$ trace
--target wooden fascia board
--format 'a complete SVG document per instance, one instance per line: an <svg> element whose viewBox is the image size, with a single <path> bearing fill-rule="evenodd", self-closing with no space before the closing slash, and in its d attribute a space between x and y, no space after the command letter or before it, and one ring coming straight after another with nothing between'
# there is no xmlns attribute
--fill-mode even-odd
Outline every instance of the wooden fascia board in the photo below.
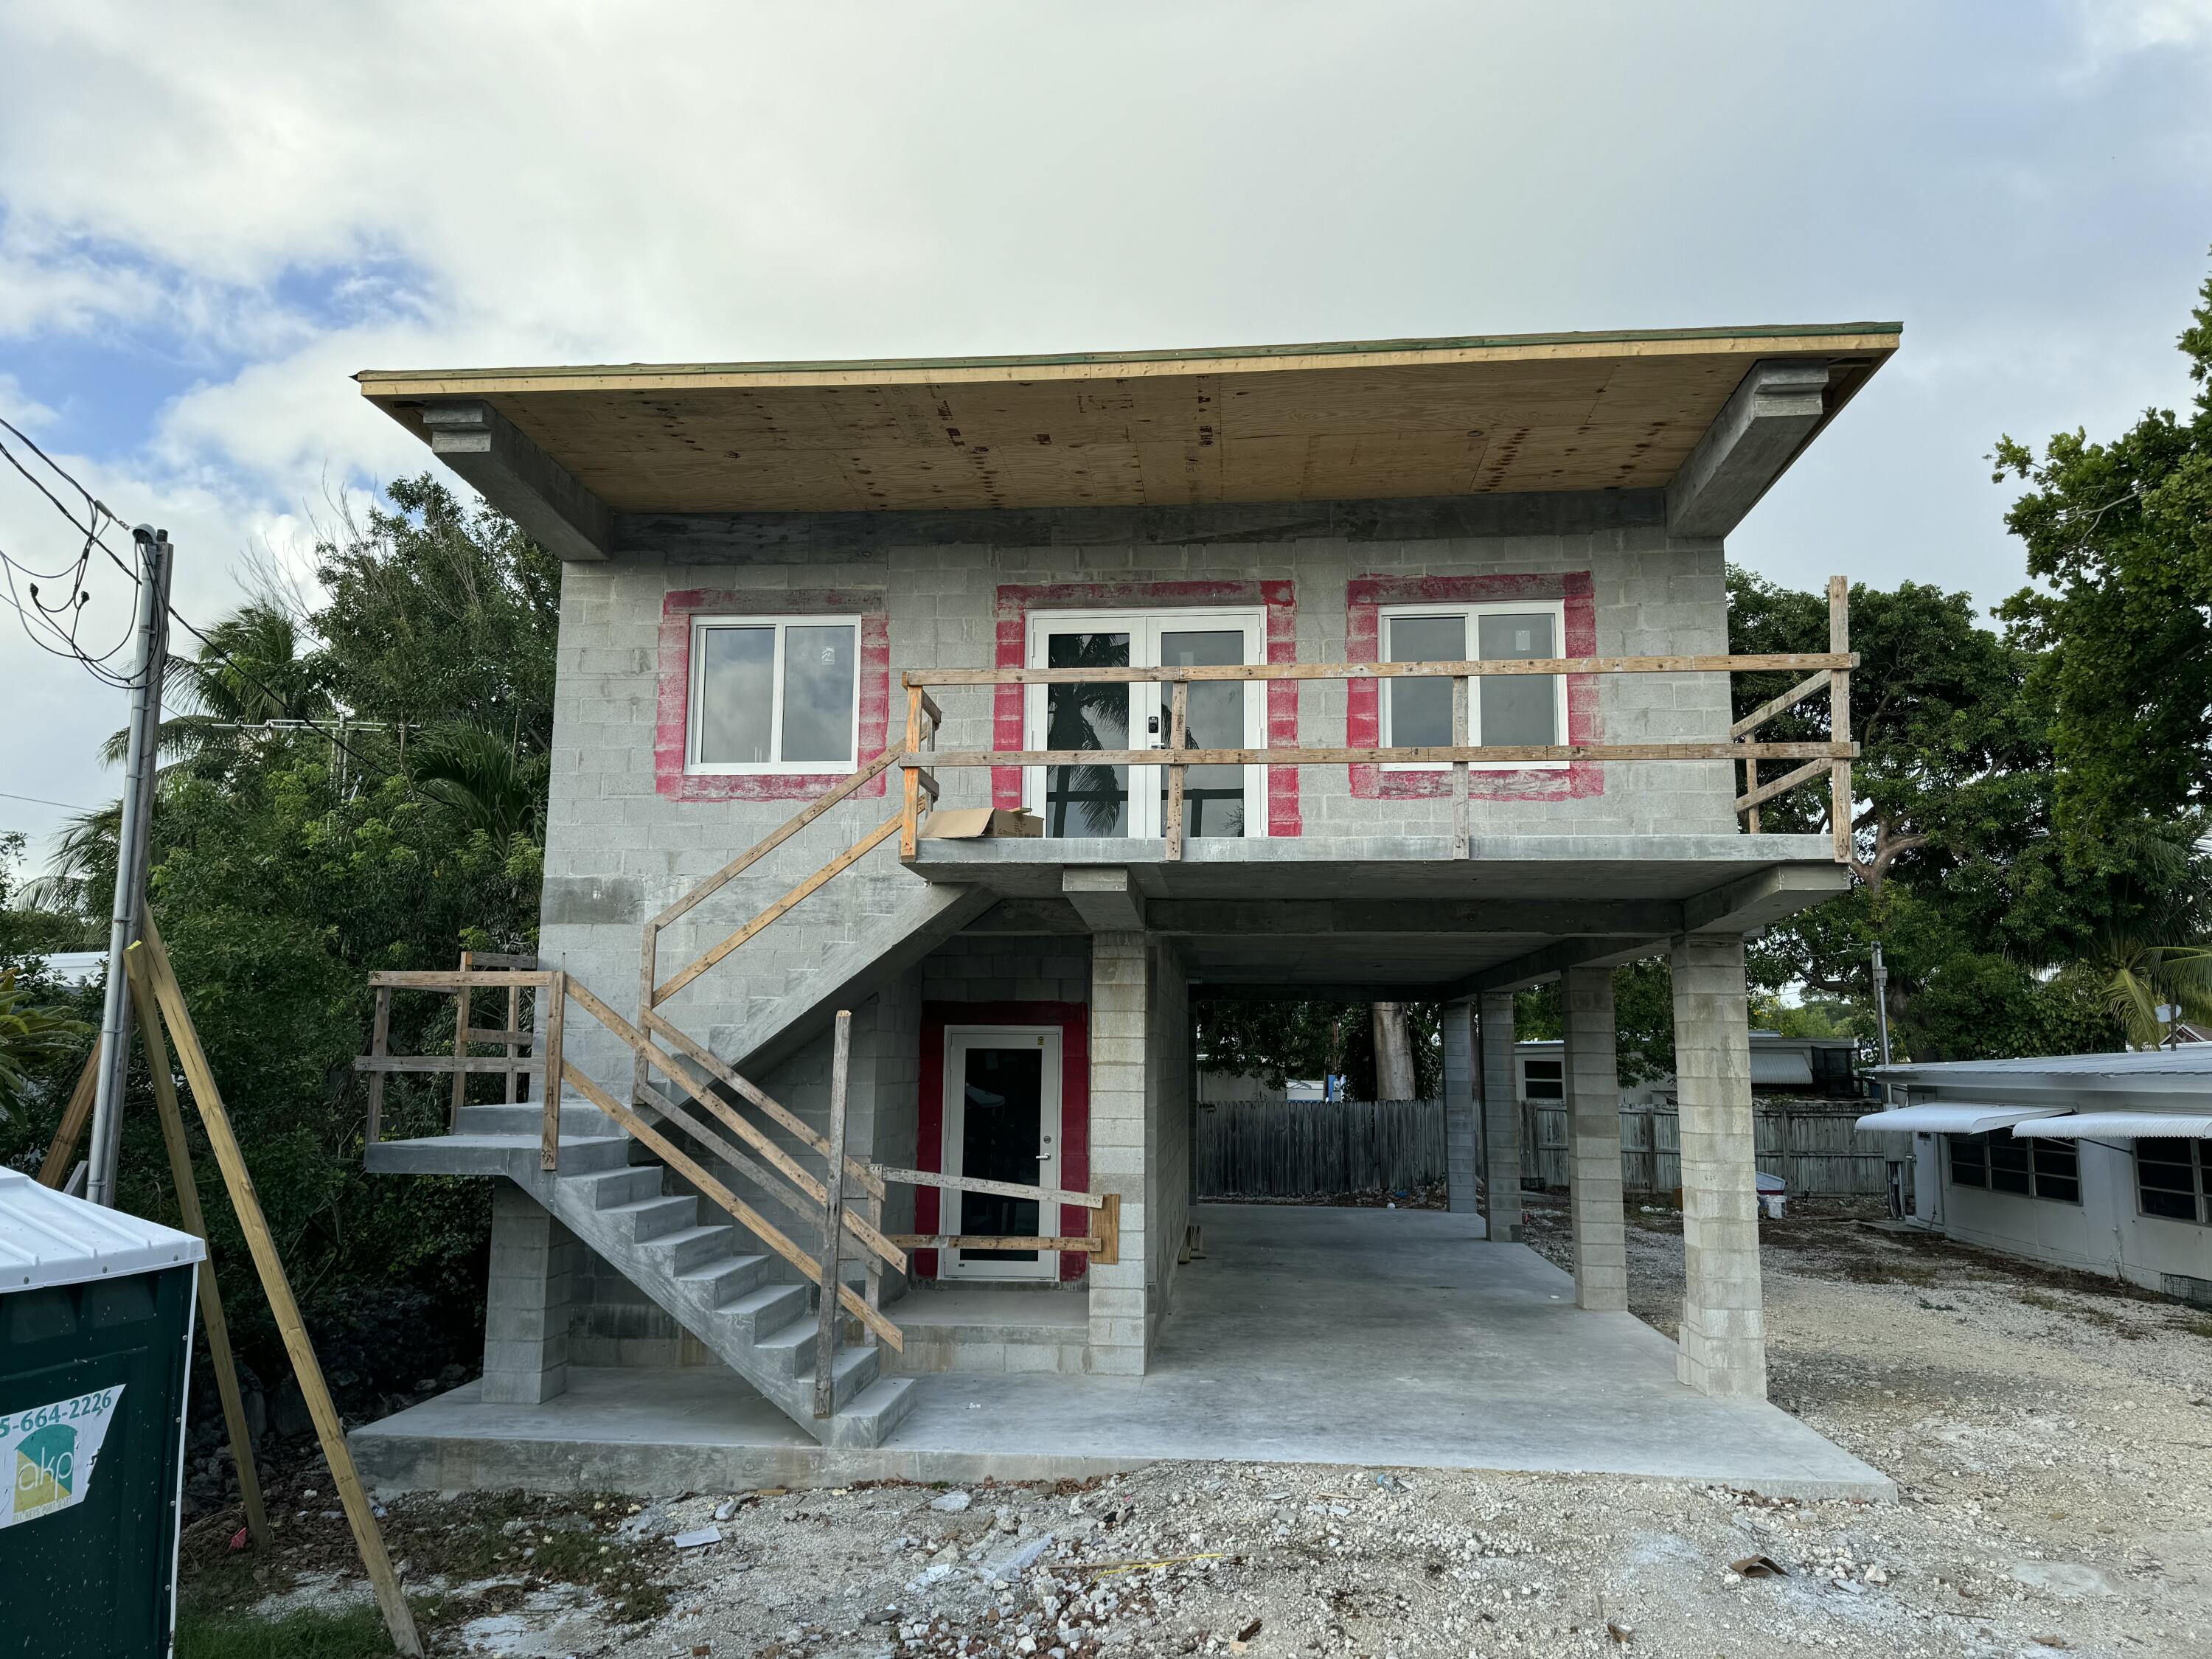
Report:
<svg viewBox="0 0 2212 1659"><path fill-rule="evenodd" d="M1898 325L1852 324L1790 331L1682 331L1643 335L1597 334L1284 348L1242 348L1218 354L1091 354L1059 357L744 364L690 364L361 371L356 377L363 396L382 404L404 398L617 391L664 392L691 389L823 388L1086 381L1491 363L1695 356L1888 356L1899 343Z"/></svg>

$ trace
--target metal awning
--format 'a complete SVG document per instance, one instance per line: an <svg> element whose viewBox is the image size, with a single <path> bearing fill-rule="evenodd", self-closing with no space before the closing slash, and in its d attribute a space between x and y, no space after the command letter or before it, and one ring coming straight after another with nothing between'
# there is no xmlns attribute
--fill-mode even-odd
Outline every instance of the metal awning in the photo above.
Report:
<svg viewBox="0 0 2212 1659"><path fill-rule="evenodd" d="M1979 1133L2006 1127L2026 1121L2061 1116L2066 1109L2056 1107L2022 1107L1966 1103L1913 1105L1869 1115L1856 1119L1856 1128L1878 1133Z"/></svg>
<svg viewBox="0 0 2212 1659"><path fill-rule="evenodd" d="M2197 1139L2212 1139L2212 1115L2114 1111L2073 1114L2014 1125L2014 1136L2124 1140L2168 1138Z"/></svg>

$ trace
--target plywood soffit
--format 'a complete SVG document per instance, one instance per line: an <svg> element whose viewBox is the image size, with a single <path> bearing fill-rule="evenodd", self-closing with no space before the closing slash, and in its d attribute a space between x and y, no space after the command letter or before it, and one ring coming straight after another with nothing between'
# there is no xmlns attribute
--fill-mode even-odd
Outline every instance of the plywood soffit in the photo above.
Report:
<svg viewBox="0 0 2212 1659"><path fill-rule="evenodd" d="M1866 323L1814 327L1549 336L1040 358L362 373L362 394L419 433L428 409L460 401L487 404L583 489L617 513L720 513L1116 507L1460 496L1502 492L1659 489L1669 484L1755 365L1780 362L1826 369L1825 422L1897 347L1898 325Z"/></svg>

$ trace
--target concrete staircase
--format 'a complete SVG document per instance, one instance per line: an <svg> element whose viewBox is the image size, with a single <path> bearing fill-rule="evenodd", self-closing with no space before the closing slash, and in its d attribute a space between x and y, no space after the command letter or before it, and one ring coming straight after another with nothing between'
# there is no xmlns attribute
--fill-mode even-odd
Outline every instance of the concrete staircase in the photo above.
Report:
<svg viewBox="0 0 2212 1659"><path fill-rule="evenodd" d="M494 1175L514 1180L593 1252L614 1267L750 1385L823 1444L867 1447L881 1444L913 1407L915 1383L884 1375L878 1349L840 1343L833 1365L833 1413L824 1419L812 1416L817 1320L812 1287L780 1279L781 1259L749 1248L750 1237L732 1223L716 1221L696 1195L671 1190L670 1173L658 1164L631 1164L631 1138L592 1107L563 1105L560 1170L548 1174L538 1168L542 1109L526 1104L464 1107L454 1134L369 1146L365 1164L370 1172Z"/></svg>

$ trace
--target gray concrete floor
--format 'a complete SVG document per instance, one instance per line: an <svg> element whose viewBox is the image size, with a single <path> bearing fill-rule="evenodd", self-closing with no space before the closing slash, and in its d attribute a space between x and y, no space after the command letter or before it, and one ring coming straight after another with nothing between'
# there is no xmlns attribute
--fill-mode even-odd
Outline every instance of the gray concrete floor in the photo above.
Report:
<svg viewBox="0 0 2212 1659"><path fill-rule="evenodd" d="M955 1374L919 1377L920 1403L885 1447L825 1451L735 1379L716 1370L573 1371L568 1393L538 1407L482 1405L472 1384L354 1432L365 1474L381 1490L514 1486L664 1492L890 1478L957 1481L1085 1476L1170 1458L1618 1474L1723 1484L1779 1496L1894 1498L1890 1480L1771 1405L1707 1400L1675 1382L1674 1344L1632 1315L1586 1313L1573 1307L1571 1280L1523 1246L1487 1243L1478 1218L1435 1212L1211 1205L1198 1206L1208 1254L1182 1268L1152 1370L1144 1378Z"/></svg>

